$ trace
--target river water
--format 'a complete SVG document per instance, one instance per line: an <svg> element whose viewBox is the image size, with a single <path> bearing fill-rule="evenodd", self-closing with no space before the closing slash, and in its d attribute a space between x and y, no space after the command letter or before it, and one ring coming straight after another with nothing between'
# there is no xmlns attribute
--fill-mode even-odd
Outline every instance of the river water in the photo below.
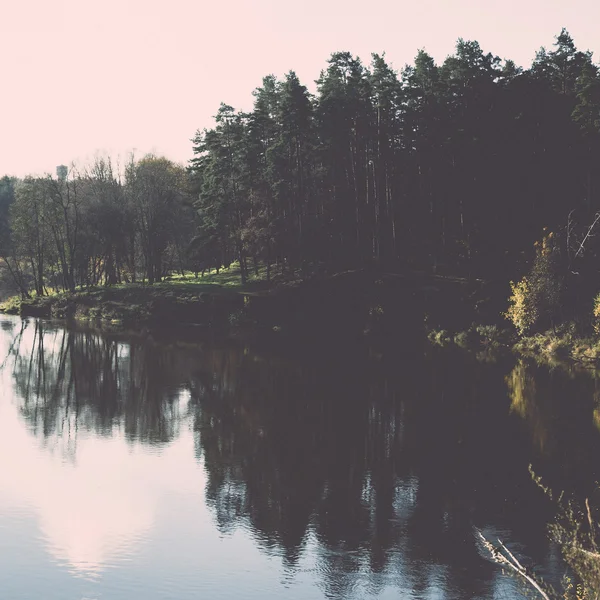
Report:
<svg viewBox="0 0 600 600"><path fill-rule="evenodd" d="M540 576L557 585L565 571L558 548L548 540L547 529L554 508L530 477L529 464L549 486L587 494L598 477L600 438L595 377L511 360L495 362L460 353L418 348L401 352L379 352L362 347L267 348L241 342L206 341L185 330L176 336L102 333L42 321L0 316L0 597L12 600L273 599L522 598L521 585L487 560L475 538L476 527L492 540L500 539Z"/></svg>

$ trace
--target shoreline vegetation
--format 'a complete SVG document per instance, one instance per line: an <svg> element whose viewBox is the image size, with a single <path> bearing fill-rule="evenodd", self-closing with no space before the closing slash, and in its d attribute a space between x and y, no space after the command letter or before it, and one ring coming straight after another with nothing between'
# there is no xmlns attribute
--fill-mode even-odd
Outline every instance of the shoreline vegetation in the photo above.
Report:
<svg viewBox="0 0 600 600"><path fill-rule="evenodd" d="M477 360L493 362L508 354L554 367L585 370L595 378L600 361L600 66L562 29L551 48L540 48L528 69L484 51L477 41L458 39L454 53L439 64L423 49L399 73L378 53L367 63L345 51L331 54L311 93L293 70L281 77L266 75L253 92L254 104L248 113L221 102L212 127L193 134L187 166L153 154L122 159L99 155L87 165L57 166L55 175L0 178L0 294L6 298L0 311L25 317L55 318L109 327L158 328L198 327L220 334L263 334L294 342L280 345L295 349L302 339L310 351L333 357L337 346L370 340L359 347L376 355L383 346L410 352L428 343L472 352ZM583 521L570 503L561 506L568 524L558 530L567 561L585 588L566 588L562 598L590 598L597 594L600 559L598 515L586 501ZM485 546L493 558L523 576L526 570L501 547Z"/></svg>
<svg viewBox="0 0 600 600"><path fill-rule="evenodd" d="M158 283L150 285L146 282L120 284L108 286L92 286L71 291L48 292L40 296L33 294L28 298L13 296L0 303L0 313L24 316L67 320L92 321L100 325L140 327L151 324L188 324L216 326L236 324L236 317L241 317L250 296L270 293L273 289L272 285L267 286L262 269L248 279L244 285L240 284L239 271L235 264L200 276L190 273L168 276Z"/></svg>
<svg viewBox="0 0 600 600"><path fill-rule="evenodd" d="M329 328L307 327L309 321L320 323L330 321L332 310L344 316L342 327L355 337L374 336L381 337L384 332L391 334L390 325L406 324L403 313L421 306L409 330L412 343L425 337L432 346L458 349L474 353L486 361L512 354L552 366L578 366L589 369L600 368L600 337L588 327L586 336L575 323L563 324L554 329L527 335L510 326L510 312L498 311L503 298L490 299L483 281L472 285L465 279L446 277L433 278L425 274L383 274L368 270L352 271L302 280L300 275L277 276L267 283L265 265L260 265L244 285L240 284L239 265L235 264L197 276L193 273L173 276L152 285L141 283L100 287L21 298L13 296L0 303L0 313L23 316L88 322L100 327L134 328L194 325L221 332L279 333L284 332L317 336L340 333ZM460 314L443 308L447 298L444 283L454 288L454 308L461 303ZM321 300L333 294L338 299L332 304ZM354 311L347 306L360 297ZM438 324L455 324L446 329ZM480 317L493 325L476 321ZM390 289L390 279L398 284Z"/></svg>
<svg viewBox="0 0 600 600"><path fill-rule="evenodd" d="M228 267L196 277L193 273L173 276L152 285L137 283L79 289L72 292L59 292L25 298L14 296L0 304L0 312L27 317L36 317L95 322L100 325L144 327L194 324L216 330L238 330L288 332L295 335L356 337L406 334L423 333L427 319L434 313L436 320L458 317L460 307L479 285L460 278L435 276L420 272L384 273L371 269L354 270L303 278L300 273L272 274L268 282L266 278L266 267L260 264L243 285L239 276L239 264L234 263ZM463 320L469 312L462 308L460 316Z"/></svg>
<svg viewBox="0 0 600 600"><path fill-rule="evenodd" d="M397 71L378 53L367 63L345 51L331 53L312 94L292 70L282 77L266 75L255 90L252 110L243 112L221 102L212 128L197 131L191 141L191 159L186 166L153 154L123 160L100 155L86 165L57 166L56 175L0 178L0 291L18 296L3 303L4 311L24 315L97 321L112 324L194 324L217 329L244 328L311 336L380 337L398 341L422 339L492 352L509 350L540 357L594 365L600 355L600 289L597 276L600 253L600 69L591 52L580 50L564 28L549 48L540 48L526 69L483 50L477 41L458 39L454 53L439 64L422 49L412 63Z"/></svg>
<svg viewBox="0 0 600 600"><path fill-rule="evenodd" d="M600 338L592 336L585 337L575 334L567 327L520 337L512 330L494 325L473 325L468 329L456 332L443 329L432 329L426 335L432 345L440 347L453 347L478 354L483 359L489 360L512 354L527 359L531 359L538 363L554 367L578 367L595 370L600 368Z"/></svg>

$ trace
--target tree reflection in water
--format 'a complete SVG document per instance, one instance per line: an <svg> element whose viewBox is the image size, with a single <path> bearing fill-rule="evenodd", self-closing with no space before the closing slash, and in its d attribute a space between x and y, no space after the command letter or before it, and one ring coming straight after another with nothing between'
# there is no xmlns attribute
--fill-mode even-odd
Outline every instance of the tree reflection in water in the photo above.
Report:
<svg viewBox="0 0 600 600"><path fill-rule="evenodd" d="M180 376L174 357L167 352L156 352L152 346L140 343L128 343L87 330L71 330L40 321L25 322L12 350L14 354L14 377L21 402L20 409L33 431L44 439L61 440L70 453L75 451L77 436L80 431L91 432L97 435L110 436L117 430L123 431L129 440L164 445L177 437L182 415L179 414Z"/></svg>
<svg viewBox="0 0 600 600"><path fill-rule="evenodd" d="M256 351L242 343L172 343L61 327L39 321L3 327L14 339L10 352L22 415L38 437L61 442L64 451L74 457L80 432L108 436L121 432L132 442L162 446L175 441L188 421L195 434L196 454L207 472L206 499L223 534L242 528L250 533L264 552L282 557L288 574L298 572L302 556L313 551L323 591L332 598L350 598L356 590L376 594L391 583L420 597L436 590L448 597L490 597L514 583L499 578L497 569L480 558L472 527L503 532L504 542L513 542L538 565L550 562L552 553L544 531L550 515L528 473L529 462L538 462L555 481L563 481L573 463L598 451L598 436L593 423L593 383L535 372L536 385L526 363L477 365L465 356L392 355L373 359L363 348L323 352L310 348L309 359L287 359ZM558 389L565 393L570 384L591 401L568 404L551 391ZM540 388L552 396L547 407L537 405ZM567 418L584 429L577 432L562 426Z"/></svg>

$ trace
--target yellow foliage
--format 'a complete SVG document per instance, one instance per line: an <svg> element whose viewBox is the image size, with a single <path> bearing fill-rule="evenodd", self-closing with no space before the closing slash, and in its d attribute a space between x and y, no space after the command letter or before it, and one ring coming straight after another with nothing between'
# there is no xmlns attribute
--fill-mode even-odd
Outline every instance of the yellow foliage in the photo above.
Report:
<svg viewBox="0 0 600 600"><path fill-rule="evenodd" d="M554 233L550 232L543 238L542 242L541 253L543 256L547 256L553 251L554 247Z"/></svg>
<svg viewBox="0 0 600 600"><path fill-rule="evenodd" d="M543 420L543 415L537 403L535 380L529 370L527 365L524 361L519 360L511 372L505 379L507 385L509 397L511 401L510 412L517 414L528 423L532 430L534 439L539 448L543 451L547 443L548 437L548 429L547 425Z"/></svg>
<svg viewBox="0 0 600 600"><path fill-rule="evenodd" d="M523 277L518 283L510 282L512 294L509 300L509 307L504 316L512 322L520 335L525 334L538 319L538 310L534 300L531 285L527 277Z"/></svg>
<svg viewBox="0 0 600 600"><path fill-rule="evenodd" d="M599 431L600 429L600 408L596 408L593 412L593 420L594 424Z"/></svg>
<svg viewBox="0 0 600 600"><path fill-rule="evenodd" d="M593 313L594 321L593 325L595 333L600 336L600 294L596 296L594 302Z"/></svg>

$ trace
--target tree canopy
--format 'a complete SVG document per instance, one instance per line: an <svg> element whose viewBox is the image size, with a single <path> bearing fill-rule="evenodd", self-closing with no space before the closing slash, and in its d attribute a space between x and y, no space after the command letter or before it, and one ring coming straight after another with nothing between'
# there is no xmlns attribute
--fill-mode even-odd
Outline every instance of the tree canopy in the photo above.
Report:
<svg viewBox="0 0 600 600"><path fill-rule="evenodd" d="M523 274L536 256L535 244L547 231L569 233L571 243L580 242L600 205L600 73L589 52L579 51L567 30L562 30L551 49L540 49L528 70L483 50L477 41L458 39L454 53L439 64L423 49L398 73L382 55L373 54L368 65L348 51L332 53L318 79L313 95L292 70L281 79L269 74L254 92L254 107L246 113L222 102L212 128L196 132L192 142L193 157L186 170L162 157L147 156L118 168L106 157L83 169L72 169L66 178L40 177L0 180L0 247L3 266L23 295L55 289L143 280L153 284L174 270L199 270L239 263L242 282L258 264L266 265L269 279L274 272L301 275L375 266L394 271L409 269L507 281ZM585 252L587 263L597 254L591 235Z"/></svg>
<svg viewBox="0 0 600 600"><path fill-rule="evenodd" d="M579 51L565 29L557 37L552 50L541 49L528 71L483 50L476 41L458 40L455 51L440 66L423 50L398 74L381 55L374 54L368 66L348 52L333 53L317 81L316 96L312 96L291 71L281 80L269 75L254 93L254 109L247 114L222 104L213 129L198 132L194 139L193 173L201 229L208 243L229 261L253 257L294 270L359 268L375 263L391 269L416 268L478 277L507 276L517 271L525 256L534 257L534 245L545 227L557 231L566 226L568 214L575 210L582 224L592 216L600 201L597 170L600 117L600 78L590 53Z"/></svg>

